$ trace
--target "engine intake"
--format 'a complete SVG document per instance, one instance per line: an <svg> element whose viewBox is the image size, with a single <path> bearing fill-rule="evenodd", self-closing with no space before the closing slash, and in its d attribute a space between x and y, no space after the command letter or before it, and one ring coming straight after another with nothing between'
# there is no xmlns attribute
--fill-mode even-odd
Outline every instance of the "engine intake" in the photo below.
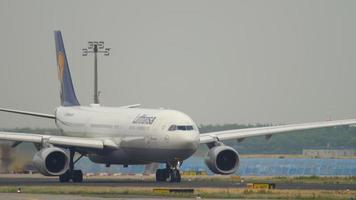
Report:
<svg viewBox="0 0 356 200"><path fill-rule="evenodd" d="M38 170L41 174L48 176L56 176L64 174L69 168L69 156L68 152L63 149L55 147L49 147L51 148L46 148L42 149L34 155L33 160L34 165Z"/></svg>
<svg viewBox="0 0 356 200"><path fill-rule="evenodd" d="M237 151L231 147L222 145L220 146L216 146L210 149L205 159L205 162L209 169L213 172L217 174L232 174L238 169L239 161L239 156Z"/></svg>

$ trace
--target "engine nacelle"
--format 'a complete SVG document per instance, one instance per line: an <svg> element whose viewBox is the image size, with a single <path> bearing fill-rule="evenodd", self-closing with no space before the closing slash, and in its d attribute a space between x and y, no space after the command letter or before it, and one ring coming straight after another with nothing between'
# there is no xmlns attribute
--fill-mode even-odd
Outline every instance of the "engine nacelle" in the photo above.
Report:
<svg viewBox="0 0 356 200"><path fill-rule="evenodd" d="M70 162L69 153L65 150L60 148L54 147L50 147L48 148L44 148L39 151L34 155L33 160L34 165L39 172L44 175L49 176L58 176L64 174L69 168L69 160Z"/></svg>
<svg viewBox="0 0 356 200"><path fill-rule="evenodd" d="M238 169L239 161L239 157L238 153L234 148L227 146L222 145L220 146L216 146L210 149L205 159L205 162L209 169L213 172L217 174L232 174Z"/></svg>

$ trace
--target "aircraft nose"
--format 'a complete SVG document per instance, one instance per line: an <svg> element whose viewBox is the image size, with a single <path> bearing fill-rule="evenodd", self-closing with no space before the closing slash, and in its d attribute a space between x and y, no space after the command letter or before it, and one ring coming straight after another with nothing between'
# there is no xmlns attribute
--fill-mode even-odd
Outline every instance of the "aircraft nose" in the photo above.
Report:
<svg viewBox="0 0 356 200"><path fill-rule="evenodd" d="M196 134L186 134L188 135L183 135L181 139L181 144L183 148L190 149L197 149L199 144L199 136L198 138Z"/></svg>

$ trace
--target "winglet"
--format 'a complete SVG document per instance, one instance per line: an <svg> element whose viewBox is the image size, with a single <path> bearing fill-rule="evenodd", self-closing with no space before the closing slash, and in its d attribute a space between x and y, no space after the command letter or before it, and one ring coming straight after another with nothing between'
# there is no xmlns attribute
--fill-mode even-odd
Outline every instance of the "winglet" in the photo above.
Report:
<svg viewBox="0 0 356 200"><path fill-rule="evenodd" d="M60 95L61 105L64 106L76 106L80 105L77 99L74 89L72 81L68 63L66 55L63 41L62 36L60 31L54 31L55 43L56 48L56 52L58 71L58 76L60 83Z"/></svg>

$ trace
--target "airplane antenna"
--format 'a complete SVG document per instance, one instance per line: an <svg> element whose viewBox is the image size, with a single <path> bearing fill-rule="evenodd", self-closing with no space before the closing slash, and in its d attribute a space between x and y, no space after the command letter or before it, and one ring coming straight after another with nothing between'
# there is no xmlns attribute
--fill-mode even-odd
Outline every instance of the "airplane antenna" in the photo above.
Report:
<svg viewBox="0 0 356 200"><path fill-rule="evenodd" d="M89 53L93 53L94 55L94 104L99 104L99 100L98 81L98 74L97 59L97 55L98 53L102 53L105 56L109 56L111 48L105 48L104 46L104 42L102 41L89 41L88 43L88 47L82 49L82 54L83 56L87 56Z"/></svg>

